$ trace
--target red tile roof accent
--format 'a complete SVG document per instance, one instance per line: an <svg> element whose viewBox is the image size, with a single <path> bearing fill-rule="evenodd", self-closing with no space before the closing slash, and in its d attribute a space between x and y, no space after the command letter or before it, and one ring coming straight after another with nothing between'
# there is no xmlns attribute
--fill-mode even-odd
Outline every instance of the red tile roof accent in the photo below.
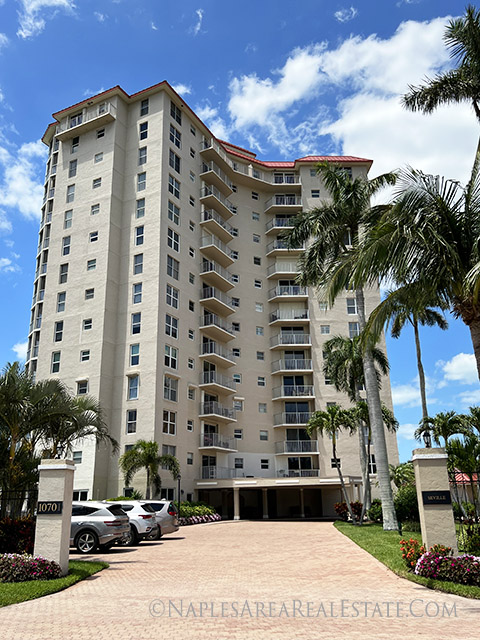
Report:
<svg viewBox="0 0 480 640"><path fill-rule="evenodd" d="M455 475L455 482L460 483L468 484L470 483L470 479L466 473L463 473L456 470ZM473 475L473 481L477 483L477 475L475 472ZM452 479L450 479L450 483L453 483Z"/></svg>

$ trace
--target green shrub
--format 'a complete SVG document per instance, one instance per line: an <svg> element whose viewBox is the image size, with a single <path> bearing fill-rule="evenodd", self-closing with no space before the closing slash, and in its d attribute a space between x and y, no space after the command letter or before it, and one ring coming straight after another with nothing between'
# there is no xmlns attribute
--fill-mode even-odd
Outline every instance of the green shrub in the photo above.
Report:
<svg viewBox="0 0 480 640"><path fill-rule="evenodd" d="M7 517L0 521L0 553L32 553L34 548L35 522L33 518L24 518L14 519Z"/></svg>
<svg viewBox="0 0 480 640"><path fill-rule="evenodd" d="M480 526L470 521L470 523L461 525L459 535L459 546L464 553L473 553L477 554L480 553Z"/></svg>
<svg viewBox="0 0 480 640"><path fill-rule="evenodd" d="M348 508L346 502L335 503L334 507L335 511L340 519L344 521L348 521L349 517L349 513ZM351 502L350 506L355 517L358 519L360 518L363 506L361 502L357 501L355 502Z"/></svg>
<svg viewBox="0 0 480 640"><path fill-rule="evenodd" d="M419 522L419 513L417 495L415 486L409 485L405 485L400 487L394 498L394 505L398 521L402 523L409 521Z"/></svg>
<svg viewBox="0 0 480 640"><path fill-rule="evenodd" d="M56 562L40 557L36 557L26 554L5 554L0 556L0 582L8 583L17 582L24 582L34 580L47 580L61 577L61 568Z"/></svg>
<svg viewBox="0 0 480 640"><path fill-rule="evenodd" d="M368 516L370 520L381 523L383 522L382 505L380 499L376 498L372 502L370 509L368 511Z"/></svg>

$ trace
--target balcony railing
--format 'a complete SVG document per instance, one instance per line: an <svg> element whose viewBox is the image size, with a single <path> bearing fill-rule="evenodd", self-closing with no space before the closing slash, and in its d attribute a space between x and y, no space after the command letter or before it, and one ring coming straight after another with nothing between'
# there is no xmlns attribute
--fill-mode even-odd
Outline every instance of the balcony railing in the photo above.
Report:
<svg viewBox="0 0 480 640"><path fill-rule="evenodd" d="M210 196L214 196L220 202L233 214L237 213L236 212L236 208L215 186L211 185L204 185L201 189L200 197L202 198Z"/></svg>
<svg viewBox="0 0 480 640"><path fill-rule="evenodd" d="M281 333L271 337L270 342L270 347L280 346L299 345L303 344L306 345L310 345L311 341L310 334L302 333Z"/></svg>
<svg viewBox="0 0 480 640"><path fill-rule="evenodd" d="M223 449L237 450L237 444L235 438L227 438L217 433L211 434L201 434L200 441L200 447L213 447Z"/></svg>
<svg viewBox="0 0 480 640"><path fill-rule="evenodd" d="M244 471L231 468L212 466L202 466L200 471L201 479L227 479L239 477L244 477Z"/></svg>
<svg viewBox="0 0 480 640"><path fill-rule="evenodd" d="M270 314L270 322L280 321L284 320L288 321L299 320L309 320L309 309L278 309Z"/></svg>
<svg viewBox="0 0 480 640"><path fill-rule="evenodd" d="M299 273L299 268L297 263L275 263L267 268L267 277L275 273Z"/></svg>
<svg viewBox="0 0 480 640"><path fill-rule="evenodd" d="M273 251L281 250L290 251L297 251L304 250L305 246L303 245L294 247L290 247L286 241L281 239L277 239L270 242L267 246L267 254Z"/></svg>
<svg viewBox="0 0 480 640"><path fill-rule="evenodd" d="M232 305L232 299L227 295L221 291L214 287L203 287L200 291L200 300L205 300L213 298L219 301L234 311L234 307Z"/></svg>
<svg viewBox="0 0 480 640"><path fill-rule="evenodd" d="M215 400L208 402L200 402L200 411L201 415L211 415L222 416L223 418L227 418L231 420L235 420L235 410L229 407L225 407L221 404Z"/></svg>
<svg viewBox="0 0 480 640"><path fill-rule="evenodd" d="M203 260L200 264L200 273L201 275L213 272L217 273L219 275L229 282L232 281L230 273L225 269L216 263L217 262L207 260Z"/></svg>
<svg viewBox="0 0 480 640"><path fill-rule="evenodd" d="M308 397L314 396L314 385L285 385L273 388L272 393L272 398L287 397Z"/></svg>
<svg viewBox="0 0 480 640"><path fill-rule="evenodd" d="M233 379L226 376L216 371L205 371L200 374L200 385L212 384L216 384L220 386L225 387L232 390L236 390L236 383Z"/></svg>
<svg viewBox="0 0 480 640"><path fill-rule="evenodd" d="M302 370L312 370L312 359L291 359L283 359L272 362L272 372L274 373L278 371L285 370L289 371Z"/></svg>
<svg viewBox="0 0 480 640"><path fill-rule="evenodd" d="M210 219L216 222L231 235L233 227L222 218L216 211L210 209L206 209L202 212L201 219L202 222L208 222Z"/></svg>
<svg viewBox="0 0 480 640"><path fill-rule="evenodd" d="M287 469L285 470L278 470L276 475L281 478L282 477L306 477L304 478L313 477L317 477L321 474L319 469Z"/></svg>
<svg viewBox="0 0 480 640"><path fill-rule="evenodd" d="M215 150L216 152L229 167L232 167L232 163L224 150L213 138L211 139L203 138L201 142L201 150L205 150L211 148Z"/></svg>
<svg viewBox="0 0 480 640"><path fill-rule="evenodd" d="M201 248L208 246L213 245L229 257L231 257L231 250L220 240L212 234L205 234L201 236L201 245L200 243Z"/></svg>
<svg viewBox="0 0 480 640"><path fill-rule="evenodd" d="M312 412L282 412L274 415L274 425L280 425L287 424L285 425L300 424L307 424L312 415Z"/></svg>
<svg viewBox="0 0 480 640"><path fill-rule="evenodd" d="M304 441L296 440L287 440L285 441L275 442L275 453L311 453L318 452L318 441L314 440L308 440Z"/></svg>
<svg viewBox="0 0 480 640"><path fill-rule="evenodd" d="M302 200L300 196L293 195L287 194L277 194L265 202L265 211L271 207L280 206L291 206L302 207Z"/></svg>
<svg viewBox="0 0 480 640"><path fill-rule="evenodd" d="M286 297L295 296L307 296L307 287L298 285L280 285L269 290L269 298L284 296Z"/></svg>
<svg viewBox="0 0 480 640"><path fill-rule="evenodd" d="M233 335L234 335L233 329L231 324L227 322L215 314L206 314L200 317L200 327L207 327L213 325Z"/></svg>
<svg viewBox="0 0 480 640"><path fill-rule="evenodd" d="M111 103L103 103L93 107L80 115L74 120L69 118L64 122L56 127L56 135L62 140L62 134L69 130L73 130L82 126L93 120L107 116L116 117L116 107Z"/></svg>
<svg viewBox="0 0 480 640"><path fill-rule="evenodd" d="M201 355L217 355L221 357L229 360L234 361L233 351L226 349L217 343L212 341L202 343L201 348Z"/></svg>
<svg viewBox="0 0 480 640"><path fill-rule="evenodd" d="M293 225L293 220L294 216L287 218L278 218L276 217L266 223L266 232L273 228L291 228Z"/></svg>
<svg viewBox="0 0 480 640"><path fill-rule="evenodd" d="M232 191L232 182L224 172L212 161L208 163L203 161L201 172L206 173L212 171L225 183L228 188Z"/></svg>

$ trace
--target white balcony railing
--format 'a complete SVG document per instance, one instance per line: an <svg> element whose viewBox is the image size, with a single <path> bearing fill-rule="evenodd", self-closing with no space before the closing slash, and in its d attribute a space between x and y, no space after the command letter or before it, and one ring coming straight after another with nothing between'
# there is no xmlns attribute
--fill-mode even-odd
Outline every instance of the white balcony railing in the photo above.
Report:
<svg viewBox="0 0 480 640"><path fill-rule="evenodd" d="M279 346L300 345L311 345L311 339L310 334L302 333L281 333L271 337L270 342L271 347Z"/></svg>
<svg viewBox="0 0 480 640"><path fill-rule="evenodd" d="M318 441L314 440L307 440L303 441L299 440L287 440L285 441L275 442L275 453L311 453L318 452Z"/></svg>
<svg viewBox="0 0 480 640"><path fill-rule="evenodd" d="M287 397L309 397L314 396L314 385L284 385L273 388L272 393L272 398Z"/></svg>
<svg viewBox="0 0 480 640"><path fill-rule="evenodd" d="M282 359L272 362L272 371L273 373L284 370L290 371L301 370L312 370L312 359L295 359Z"/></svg>
<svg viewBox="0 0 480 640"><path fill-rule="evenodd" d="M200 447L213 447L223 449L237 450L237 444L235 438L227 438L217 433L208 434L204 433L205 434L201 434L200 441Z"/></svg>
<svg viewBox="0 0 480 640"><path fill-rule="evenodd" d="M306 424L309 420L313 414L312 412L282 412L274 415L274 425L278 426L279 425Z"/></svg>
<svg viewBox="0 0 480 640"><path fill-rule="evenodd" d="M216 371L205 371L200 374L200 385L215 384L232 390L236 390L236 383L233 379L226 376Z"/></svg>

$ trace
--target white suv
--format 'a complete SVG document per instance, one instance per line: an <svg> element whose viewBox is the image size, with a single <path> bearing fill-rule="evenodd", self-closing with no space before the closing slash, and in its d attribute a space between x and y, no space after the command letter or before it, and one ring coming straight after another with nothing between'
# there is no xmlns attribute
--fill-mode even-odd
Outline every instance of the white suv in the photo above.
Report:
<svg viewBox="0 0 480 640"><path fill-rule="evenodd" d="M119 505L124 512L128 515L130 522L130 532L118 543L131 546L137 545L142 540L150 534L153 534L157 527L155 517L155 512L150 505L134 500L127 500L123 501L105 501L106 503Z"/></svg>
<svg viewBox="0 0 480 640"><path fill-rule="evenodd" d="M156 522L158 526L158 531L150 533L147 539L159 539L162 535L176 532L179 528L177 510L173 502L169 500L157 499L159 500L142 500L141 503L145 505L149 505L155 512Z"/></svg>

